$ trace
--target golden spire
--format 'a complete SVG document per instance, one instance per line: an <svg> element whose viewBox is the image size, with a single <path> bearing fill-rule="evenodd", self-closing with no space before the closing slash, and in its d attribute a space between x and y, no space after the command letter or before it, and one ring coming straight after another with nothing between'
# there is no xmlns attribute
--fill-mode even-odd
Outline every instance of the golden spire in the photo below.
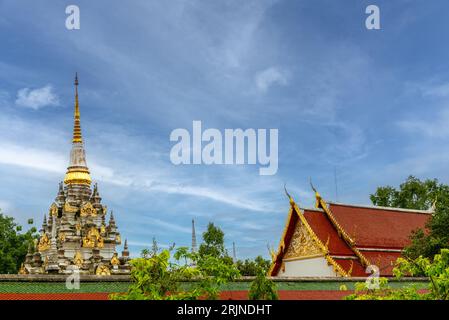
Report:
<svg viewBox="0 0 449 320"><path fill-rule="evenodd" d="M79 103L78 98L78 83L79 85L78 78L77 74L76 72L75 80L74 85L75 83L75 102L74 121L73 138L72 142L75 143L82 143L82 139L80 121Z"/></svg>
<svg viewBox="0 0 449 320"><path fill-rule="evenodd" d="M79 105L78 98L78 77L76 73L75 80L75 101L74 122L73 137L72 144L72 148L70 156L70 161L69 165L64 181L65 184L74 184L91 185L91 179L88 168L86 163L85 154L81 132L80 119Z"/></svg>

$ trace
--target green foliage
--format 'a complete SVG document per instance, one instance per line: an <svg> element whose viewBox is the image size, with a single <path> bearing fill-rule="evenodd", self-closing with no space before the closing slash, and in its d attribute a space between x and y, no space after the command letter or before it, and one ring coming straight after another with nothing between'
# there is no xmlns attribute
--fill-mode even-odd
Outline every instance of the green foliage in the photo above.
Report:
<svg viewBox="0 0 449 320"><path fill-rule="evenodd" d="M256 277L254 281L252 282L249 293L249 300L278 300L277 289L275 283L266 276L266 271L262 267L258 267Z"/></svg>
<svg viewBox="0 0 449 320"><path fill-rule="evenodd" d="M24 260L28 250L29 246L35 245L33 241L37 238L36 229L33 227L25 233L21 233L22 227L16 224L13 218L3 215L0 211L0 274L16 274Z"/></svg>
<svg viewBox="0 0 449 320"><path fill-rule="evenodd" d="M202 234L203 239L203 243L199 246L199 254L203 256L207 256L222 257L227 255L225 250L224 243L224 234L222 230L218 227L216 227L213 223L209 223L206 231Z"/></svg>
<svg viewBox="0 0 449 320"><path fill-rule="evenodd" d="M434 214L426 226L427 231L421 230L415 230L411 236L411 245L406 248L404 255L411 259L416 259L420 256L431 258L440 252L440 249L449 247L449 186L439 183L437 179L421 181L420 179L410 176L405 182L401 184L399 190L389 186L378 188L375 193L370 196L371 200L374 205L413 209L426 210L432 207L436 210Z"/></svg>
<svg viewBox="0 0 449 320"><path fill-rule="evenodd" d="M449 300L449 249L442 249L440 254L436 254L432 260L421 256L416 259L412 260L400 258L396 261L396 265L393 271L394 275L399 279L405 276L412 276L423 275L429 279L429 289L427 293L420 293L417 288L412 286L399 289L394 289L389 286L386 278L380 278L380 285L378 289L368 289L365 283L357 283L355 293L345 298L349 300Z"/></svg>
<svg viewBox="0 0 449 320"><path fill-rule="evenodd" d="M132 282L126 294L112 294L110 298L116 300L182 300L205 299L218 299L221 286L239 276L238 270L232 265L227 264L221 259L217 257L192 253L185 247L181 247L173 255L174 262L170 261L170 256L171 250L162 250L161 252L149 253L149 249L141 258L131 260L131 276ZM189 288L183 288L180 283L191 280ZM188 264L184 262L189 260L192 264Z"/></svg>
<svg viewBox="0 0 449 320"><path fill-rule="evenodd" d="M265 260L262 256L258 256L254 259L256 260L245 259L244 261L240 260L236 261L236 266L242 276L256 276L258 272L259 268L261 268L265 273L269 270L271 263L269 260Z"/></svg>

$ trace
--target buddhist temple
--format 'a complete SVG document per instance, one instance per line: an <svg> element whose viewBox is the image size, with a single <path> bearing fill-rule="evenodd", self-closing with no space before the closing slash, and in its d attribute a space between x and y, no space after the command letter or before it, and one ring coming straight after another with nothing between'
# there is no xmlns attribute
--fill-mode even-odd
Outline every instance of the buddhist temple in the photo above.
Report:
<svg viewBox="0 0 449 320"><path fill-rule="evenodd" d="M277 253L272 253L273 262L269 272L270 276L291 277L365 277L378 270L381 277L392 277L393 265L397 258L401 256L404 248L410 244L410 236L413 230L425 227L427 220L431 217L432 211L416 210L371 206L364 206L326 202L315 189L316 206L312 209L304 209L299 207L288 193L290 208L286 224Z"/></svg>
<svg viewBox="0 0 449 320"><path fill-rule="evenodd" d="M107 207L102 204L97 183L91 188L92 182L87 163L81 130L79 101L78 100L78 78L76 74L75 83L74 125L69 165L63 182L59 183L59 190L54 202L50 206L48 213L48 220L45 214L40 234L40 238L36 243L35 247L30 247L24 264L18 273L25 274L68 274L78 270L80 274L110 275L115 274L128 274L130 270L129 261L129 253L126 240L120 257L115 247L121 244L121 237L111 210L107 223Z"/></svg>

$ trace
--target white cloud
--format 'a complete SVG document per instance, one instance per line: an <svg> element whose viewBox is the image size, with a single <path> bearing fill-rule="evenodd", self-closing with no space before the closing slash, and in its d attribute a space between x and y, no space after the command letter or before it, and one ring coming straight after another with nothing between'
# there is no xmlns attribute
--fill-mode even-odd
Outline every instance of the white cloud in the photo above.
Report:
<svg viewBox="0 0 449 320"><path fill-rule="evenodd" d="M50 84L41 88L31 90L31 89L27 88L23 88L19 90L17 94L17 98L15 102L18 106L30 108L36 110L46 106L55 106L59 105L59 99L57 95L53 92L53 88Z"/></svg>
<svg viewBox="0 0 449 320"><path fill-rule="evenodd" d="M272 86L276 84L285 86L288 82L288 77L287 72L280 69L276 67L270 67L256 74L255 79L256 85L259 90L265 92Z"/></svg>
<svg viewBox="0 0 449 320"><path fill-rule="evenodd" d="M185 185L178 185L158 184L158 185L150 187L150 191L151 190L168 193L187 195L192 196L205 198L219 202L239 208L254 211L262 212L273 211L273 208L268 208L267 204L252 201L233 196L228 193L230 192L222 192L214 190L210 188L201 187Z"/></svg>

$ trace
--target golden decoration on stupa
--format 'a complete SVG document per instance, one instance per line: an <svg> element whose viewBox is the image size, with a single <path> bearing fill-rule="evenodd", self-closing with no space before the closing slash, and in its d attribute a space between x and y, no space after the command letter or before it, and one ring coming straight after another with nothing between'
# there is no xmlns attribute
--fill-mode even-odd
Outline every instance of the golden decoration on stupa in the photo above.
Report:
<svg viewBox="0 0 449 320"><path fill-rule="evenodd" d="M64 207L64 211L67 212L72 213L76 213L78 210L78 208L74 206L72 206L67 202L65 202Z"/></svg>
<svg viewBox="0 0 449 320"><path fill-rule="evenodd" d="M110 275L111 273L110 274L110 269L105 265L101 265L97 267L96 271L96 275L104 276L106 275Z"/></svg>
<svg viewBox="0 0 449 320"><path fill-rule="evenodd" d="M44 234L40 239L38 245L38 251L40 252L48 250L50 247L50 242L48 238L47 234Z"/></svg>
<svg viewBox="0 0 449 320"><path fill-rule="evenodd" d="M50 210L49 211L51 216L57 216L58 214L58 208L56 204L54 203L50 206Z"/></svg>
<svg viewBox="0 0 449 320"><path fill-rule="evenodd" d="M80 213L82 217L85 216L96 216L97 214L96 210L90 202L86 202L81 208L81 213Z"/></svg>
<svg viewBox="0 0 449 320"><path fill-rule="evenodd" d="M117 253L114 253L114 254L110 262L112 262L110 263L114 266L120 265L120 261L117 256Z"/></svg>
<svg viewBox="0 0 449 320"><path fill-rule="evenodd" d="M78 267L80 268L83 264L83 259L82 255L80 251L77 251L74 257L74 264Z"/></svg>

